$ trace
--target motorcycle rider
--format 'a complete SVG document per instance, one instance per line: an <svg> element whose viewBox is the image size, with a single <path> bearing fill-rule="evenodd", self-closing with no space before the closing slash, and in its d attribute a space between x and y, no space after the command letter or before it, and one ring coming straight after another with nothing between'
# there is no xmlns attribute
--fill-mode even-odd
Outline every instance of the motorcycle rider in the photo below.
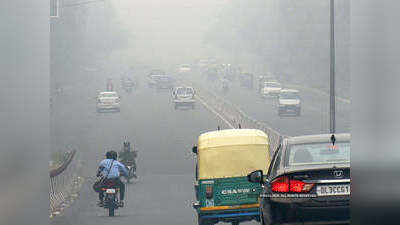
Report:
<svg viewBox="0 0 400 225"><path fill-rule="evenodd" d="M229 82L227 78L226 77L225 75L222 80L222 89L224 93L227 93L229 89Z"/></svg>
<svg viewBox="0 0 400 225"><path fill-rule="evenodd" d="M122 163L126 166L130 165L131 166L133 167L134 174L131 175L136 178L137 178L136 173L135 175L136 169L136 162L135 160L137 156L137 152L134 150L131 151L131 147L130 142L127 141L123 143L123 149L119 154L119 158Z"/></svg>
<svg viewBox="0 0 400 225"><path fill-rule="evenodd" d="M107 79L106 90L109 91L114 91L114 87L112 81L112 79L110 78Z"/></svg>
<svg viewBox="0 0 400 225"><path fill-rule="evenodd" d="M128 171L124 165L117 160L117 156L118 156L117 152L116 152L112 150L106 153L106 159L102 160L99 165L98 171L97 172L97 176L107 176L106 179L108 180L112 180L115 185L120 189L120 197L119 206L122 207L124 206L125 186L125 184L120 180L121 172L123 176L127 178L128 176ZM104 192L100 190L99 195L99 201L98 205L101 207L105 206L104 205Z"/></svg>

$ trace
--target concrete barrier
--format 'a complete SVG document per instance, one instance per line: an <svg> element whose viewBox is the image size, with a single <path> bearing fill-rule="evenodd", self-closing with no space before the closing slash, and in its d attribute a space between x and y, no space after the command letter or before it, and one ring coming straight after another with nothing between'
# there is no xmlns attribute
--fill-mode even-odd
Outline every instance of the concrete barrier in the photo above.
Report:
<svg viewBox="0 0 400 225"><path fill-rule="evenodd" d="M282 135L267 124L263 122L258 121L251 117L243 111L237 106L223 98L219 96L215 93L210 90L208 90L195 83L181 78L180 81L183 84L194 87L196 91L196 98L209 110L213 113L229 128L246 128L259 129L264 131L269 136L270 142L270 153L272 154L279 144Z"/></svg>

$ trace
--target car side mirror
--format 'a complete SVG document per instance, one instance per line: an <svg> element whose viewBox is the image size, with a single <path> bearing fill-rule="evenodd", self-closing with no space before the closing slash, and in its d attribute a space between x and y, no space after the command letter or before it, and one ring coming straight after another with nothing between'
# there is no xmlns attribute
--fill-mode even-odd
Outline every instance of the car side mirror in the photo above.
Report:
<svg viewBox="0 0 400 225"><path fill-rule="evenodd" d="M197 146L193 146L192 151L193 153L197 154L198 152Z"/></svg>
<svg viewBox="0 0 400 225"><path fill-rule="evenodd" d="M254 171L247 175L247 178L249 182L254 183L261 183L265 182L263 180L263 171L261 170L257 170L255 171Z"/></svg>

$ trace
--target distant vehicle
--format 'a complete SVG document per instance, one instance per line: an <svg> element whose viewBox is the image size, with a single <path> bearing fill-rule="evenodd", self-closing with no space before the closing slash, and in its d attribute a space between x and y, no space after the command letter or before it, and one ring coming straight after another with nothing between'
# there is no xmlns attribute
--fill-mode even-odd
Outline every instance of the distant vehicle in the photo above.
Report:
<svg viewBox="0 0 400 225"><path fill-rule="evenodd" d="M198 61L197 66L200 70L205 69L203 68L207 67L208 63L208 60L206 59L202 59Z"/></svg>
<svg viewBox="0 0 400 225"><path fill-rule="evenodd" d="M151 70L147 77L148 86L151 88L156 87L157 79L159 79L161 77L166 75L165 71L157 69L153 69L155 70Z"/></svg>
<svg viewBox="0 0 400 225"><path fill-rule="evenodd" d="M192 151L196 154L195 192L197 201L193 205L197 212L199 225L209 225L221 222L231 223L236 225L244 221L259 220L259 206L258 199L262 188L260 184L255 184L247 181L247 174L257 168L262 168L266 173L270 162L269 139L268 135L261 130L251 129L228 129L224 130L213 131L201 134L198 139L198 145L193 147Z"/></svg>
<svg viewBox="0 0 400 225"><path fill-rule="evenodd" d="M272 77L274 76L268 75L262 75L258 77L258 85L259 91L258 89L259 93L263 94L262 93L263 89L265 84L265 82L272 81L278 81Z"/></svg>
<svg viewBox="0 0 400 225"><path fill-rule="evenodd" d="M230 85L230 81L227 79L225 78L221 80L222 91L225 95L226 94L229 92L230 87L229 83Z"/></svg>
<svg viewBox="0 0 400 225"><path fill-rule="evenodd" d="M174 85L174 80L171 76L165 75L161 76L160 76L155 79L155 87L158 89L156 90L167 89L172 89Z"/></svg>
<svg viewBox="0 0 400 225"><path fill-rule="evenodd" d="M264 82L264 88L262 90L262 96L265 97L275 97L279 96L281 89L282 91L282 86L279 82L275 81L267 81L269 82Z"/></svg>
<svg viewBox="0 0 400 225"><path fill-rule="evenodd" d="M243 87L251 89L253 89L254 81L254 75L250 73L241 73L239 78L240 80L240 86Z"/></svg>
<svg viewBox="0 0 400 225"><path fill-rule="evenodd" d="M225 68L224 69L224 75L228 80L233 81L236 79L239 74L241 74L241 69L237 66L235 66L230 64L226 64Z"/></svg>
<svg viewBox="0 0 400 225"><path fill-rule="evenodd" d="M189 64L183 64L179 66L178 72L181 74L187 73L191 71L191 68Z"/></svg>
<svg viewBox="0 0 400 225"><path fill-rule="evenodd" d="M349 223L350 217L350 196L351 192L350 163L350 134L335 134L334 138L329 134L320 135L302 136L285 138L279 147L275 152L266 175L262 170L252 172L248 176L249 181L255 183L260 183L264 186L260 200L260 212L261 224L265 225L274 224L290 224L298 222L305 224L311 223L314 224ZM259 167L265 171L265 168Z"/></svg>
<svg viewBox="0 0 400 225"><path fill-rule="evenodd" d="M177 87L175 88L174 88L172 93L173 97L173 100L175 105L175 109L177 109L180 107L189 107L193 109L195 108L195 101L196 103L194 96L195 96L195 92L193 88L194 87Z"/></svg>
<svg viewBox="0 0 400 225"><path fill-rule="evenodd" d="M100 92L97 98L97 112L108 110L120 111L120 98L116 92Z"/></svg>
<svg viewBox="0 0 400 225"><path fill-rule="evenodd" d="M212 57L211 56L208 60L208 64L210 65L213 64L217 64L218 60L216 58Z"/></svg>
<svg viewBox="0 0 400 225"><path fill-rule="evenodd" d="M210 81L214 81L218 80L218 72L219 72L216 66L209 66L205 71L205 72L207 76L207 80Z"/></svg>
<svg viewBox="0 0 400 225"><path fill-rule="evenodd" d="M153 88L155 88L158 81L158 79L159 79L163 76L165 75L148 75L147 79L148 85L148 87Z"/></svg>
<svg viewBox="0 0 400 225"><path fill-rule="evenodd" d="M108 78L106 84L106 91L110 92L114 91L114 86L111 78Z"/></svg>
<svg viewBox="0 0 400 225"><path fill-rule="evenodd" d="M149 74L150 75L166 75L165 71L158 69L153 69L155 70L151 70Z"/></svg>
<svg viewBox="0 0 400 225"><path fill-rule="evenodd" d="M136 87L136 82L130 78L129 77L125 77L121 79L121 85L123 89L127 92L131 92L134 87Z"/></svg>
<svg viewBox="0 0 400 225"><path fill-rule="evenodd" d="M298 90L288 89L282 89L279 95L278 100L278 114L279 116L287 114L293 114L297 116L301 116L301 101Z"/></svg>

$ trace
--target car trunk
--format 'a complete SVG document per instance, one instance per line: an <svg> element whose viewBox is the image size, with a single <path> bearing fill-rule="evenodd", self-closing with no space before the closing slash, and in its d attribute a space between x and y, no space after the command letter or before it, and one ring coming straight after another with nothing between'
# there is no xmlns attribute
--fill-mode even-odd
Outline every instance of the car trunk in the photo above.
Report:
<svg viewBox="0 0 400 225"><path fill-rule="evenodd" d="M113 97L111 98L102 98L100 99L101 103L106 104L112 104L116 102L117 102L117 98Z"/></svg>
<svg viewBox="0 0 400 225"><path fill-rule="evenodd" d="M287 174L296 179L303 180L327 180L350 179L350 167L348 166L343 167L343 166L332 168L334 167L320 167L320 168L316 166L317 167L303 168L291 169L286 171ZM337 176L338 174L334 172L337 171L341 171L342 175L341 176Z"/></svg>
<svg viewBox="0 0 400 225"><path fill-rule="evenodd" d="M317 203L323 203L322 205L326 206L330 205L334 206L341 205L347 205L349 200L350 190L350 167L342 167L340 168L325 168L308 170L298 171L293 171L285 175L291 180L297 180L302 181L306 183L311 183L315 185L312 188L308 193L311 194L316 194L319 198L314 198L312 202L309 204L314 205Z"/></svg>

